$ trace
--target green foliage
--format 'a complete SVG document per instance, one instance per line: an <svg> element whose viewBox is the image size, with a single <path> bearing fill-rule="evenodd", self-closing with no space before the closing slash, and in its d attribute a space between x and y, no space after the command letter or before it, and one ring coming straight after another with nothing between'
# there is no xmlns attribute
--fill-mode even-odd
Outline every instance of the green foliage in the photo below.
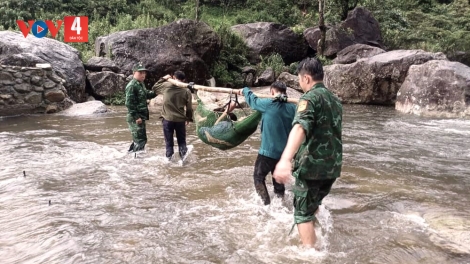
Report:
<svg viewBox="0 0 470 264"><path fill-rule="evenodd" d="M293 62L295 63L291 63L286 70L291 74L297 75L295 74L297 74L297 70L299 63L300 62Z"/></svg>
<svg viewBox="0 0 470 264"><path fill-rule="evenodd" d="M272 68L276 76L278 76L284 69L284 62L281 56L277 53L274 53L268 56L260 56L261 61L260 62L257 66L258 72L260 73L267 69L268 68Z"/></svg>
<svg viewBox="0 0 470 264"><path fill-rule="evenodd" d="M348 11L357 6L365 6L379 22L386 49L412 49L416 48L432 51L441 51L451 53L457 51L470 51L470 3L466 0L327 0L325 7L325 19L328 24L335 24L344 19ZM197 0L82 0L78 1L66 0L0 0L0 30L19 30L15 20L62 19L66 15L83 15L89 17L89 43L68 43L81 52L81 59L85 62L94 55L94 42L97 37L124 30L158 27L182 18L195 19ZM318 22L318 1L301 0L199 0L198 18L207 23L219 34L223 47L217 61L211 69L211 73L220 85L229 84L236 86L242 85L240 69L248 64L246 57L247 47L240 38L231 32L230 27L236 24L267 21L285 24L297 33L302 33L307 28L316 26ZM259 67L264 69L270 65L277 73L282 67L292 73L296 73L294 65L284 66L277 54L262 59ZM59 41L63 41L63 26L57 37ZM320 58L326 66L332 62L320 56Z"/></svg>
<svg viewBox="0 0 470 264"><path fill-rule="evenodd" d="M243 80L241 76L241 68L249 63L246 58L247 49L246 45L242 39L237 35L233 33L228 25L224 24L215 28L215 30L221 39L222 48L217 61L211 70L212 76L216 79L217 83L223 86L230 84L235 87L243 86Z"/></svg>
<svg viewBox="0 0 470 264"><path fill-rule="evenodd" d="M407 0L387 1L365 0L361 3L372 12L377 20L379 21L384 41L388 49L422 49L430 51L440 51L444 52L461 51L470 51L470 3L466 0L441 1L431 0Z"/></svg>
<svg viewBox="0 0 470 264"><path fill-rule="evenodd" d="M301 18L302 20L301 12L297 5L298 1L288 0L246 0L246 6L249 6L253 13L250 17L256 18L256 22L268 22L266 21L278 22L287 25L294 25L300 22Z"/></svg>
<svg viewBox="0 0 470 264"><path fill-rule="evenodd" d="M115 93L113 96L112 96L108 98L105 98L103 102L107 105L124 105L125 103L126 96L124 91L120 92Z"/></svg>
<svg viewBox="0 0 470 264"><path fill-rule="evenodd" d="M332 60L327 58L327 57L319 55L315 57L321 62L323 66L325 66L333 64Z"/></svg>
<svg viewBox="0 0 470 264"><path fill-rule="evenodd" d="M346 19L347 17L348 11L352 10L357 6L360 1L361 0L329 0L331 1L327 1L326 8L326 20L330 22L338 22Z"/></svg>

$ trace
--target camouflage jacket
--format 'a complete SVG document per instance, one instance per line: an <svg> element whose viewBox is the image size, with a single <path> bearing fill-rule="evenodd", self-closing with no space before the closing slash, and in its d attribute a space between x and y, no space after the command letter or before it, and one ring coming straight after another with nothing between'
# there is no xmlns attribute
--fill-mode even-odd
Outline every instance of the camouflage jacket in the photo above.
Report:
<svg viewBox="0 0 470 264"><path fill-rule="evenodd" d="M299 124L304 129L306 138L295 155L293 173L294 177L310 180L327 179L332 179L340 176L342 164L342 105L339 99L326 88L323 83L317 83L313 88L301 96L294 121L292 125Z"/></svg>
<svg viewBox="0 0 470 264"><path fill-rule="evenodd" d="M126 97L125 104L128 110L128 114L136 121L139 117L143 120L149 120L149 112L147 104L147 99L150 99L156 97L155 93L146 89L144 84L140 82L133 78L127 85L125 89Z"/></svg>

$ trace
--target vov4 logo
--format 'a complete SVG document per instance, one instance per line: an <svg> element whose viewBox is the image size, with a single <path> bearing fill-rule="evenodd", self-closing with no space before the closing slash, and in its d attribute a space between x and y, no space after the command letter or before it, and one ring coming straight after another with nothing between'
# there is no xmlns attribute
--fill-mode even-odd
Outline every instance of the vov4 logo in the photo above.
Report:
<svg viewBox="0 0 470 264"><path fill-rule="evenodd" d="M45 37L49 32L53 39L56 37L63 23L64 25L64 42L88 42L88 17L84 16L65 16L63 21L61 20L54 21L48 20L43 21L41 20L29 20L27 25L24 21L20 20L16 21L20 30L26 38L30 32L37 38L41 38Z"/></svg>

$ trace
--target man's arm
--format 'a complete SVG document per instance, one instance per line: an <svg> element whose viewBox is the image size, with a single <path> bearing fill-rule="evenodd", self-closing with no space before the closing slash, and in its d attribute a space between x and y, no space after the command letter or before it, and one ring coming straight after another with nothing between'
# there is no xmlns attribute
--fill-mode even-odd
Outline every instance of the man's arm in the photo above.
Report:
<svg viewBox="0 0 470 264"><path fill-rule="evenodd" d="M262 112L262 113L265 112L268 104L269 100L259 98L247 87L246 87L242 89L240 93L245 97L245 100L250 107L251 108L254 110L256 110Z"/></svg>
<svg viewBox="0 0 470 264"><path fill-rule="evenodd" d="M291 178L292 164L291 162L295 155L298 151L302 143L306 140L307 136L311 137L310 133L313 131L313 127L315 122L314 109L313 105L308 101L301 98L297 107L296 114L293 122L294 126L289 134L288 140L286 146L273 174L274 178L279 182L283 183L287 182Z"/></svg>
<svg viewBox="0 0 470 264"><path fill-rule="evenodd" d="M167 75L161 78L153 85L152 90L155 93L155 97L156 96L163 93L163 91L166 87L166 83L168 79L168 78L172 77L169 75Z"/></svg>
<svg viewBox="0 0 470 264"><path fill-rule="evenodd" d="M157 95L154 91L148 90L146 90L147 94L146 92L146 98L148 99L152 99L156 97Z"/></svg>
<svg viewBox="0 0 470 264"><path fill-rule="evenodd" d="M149 90L145 89L146 93L147 92L146 96L147 94L147 99L151 99L157 97L158 94L151 90Z"/></svg>
<svg viewBox="0 0 470 264"><path fill-rule="evenodd" d="M278 163L277 164L273 174L273 176L278 182L282 183L286 183L291 179L292 164L291 162L295 155L299 149L300 145L304 142L306 135L303 127L299 124L295 124L290 133L289 134L288 140L285 148Z"/></svg>

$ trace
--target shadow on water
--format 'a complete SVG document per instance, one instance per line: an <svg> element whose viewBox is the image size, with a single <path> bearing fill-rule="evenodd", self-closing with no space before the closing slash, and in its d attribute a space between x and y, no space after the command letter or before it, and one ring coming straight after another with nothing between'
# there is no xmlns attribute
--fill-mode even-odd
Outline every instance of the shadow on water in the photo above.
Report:
<svg viewBox="0 0 470 264"><path fill-rule="evenodd" d="M335 184L331 194L326 198L319 213L320 251L299 248L297 230L288 235L294 219L290 192L284 200L275 198L270 206L262 206L252 186L252 172L259 145L259 131L234 150L220 151L203 144L195 135L193 125L188 126L188 142L195 147L184 166L164 160L164 145L161 123L155 116L148 124L149 143L145 152L135 156L126 153L130 139L123 108L116 108L113 113L90 117L69 117L57 115L25 116L0 119L0 257L4 263L470 263L470 219L467 207L469 199L470 121L432 119L403 115L390 108L357 106L345 106L344 127L344 164L342 176ZM272 196L271 179L268 175L269 190Z"/></svg>

